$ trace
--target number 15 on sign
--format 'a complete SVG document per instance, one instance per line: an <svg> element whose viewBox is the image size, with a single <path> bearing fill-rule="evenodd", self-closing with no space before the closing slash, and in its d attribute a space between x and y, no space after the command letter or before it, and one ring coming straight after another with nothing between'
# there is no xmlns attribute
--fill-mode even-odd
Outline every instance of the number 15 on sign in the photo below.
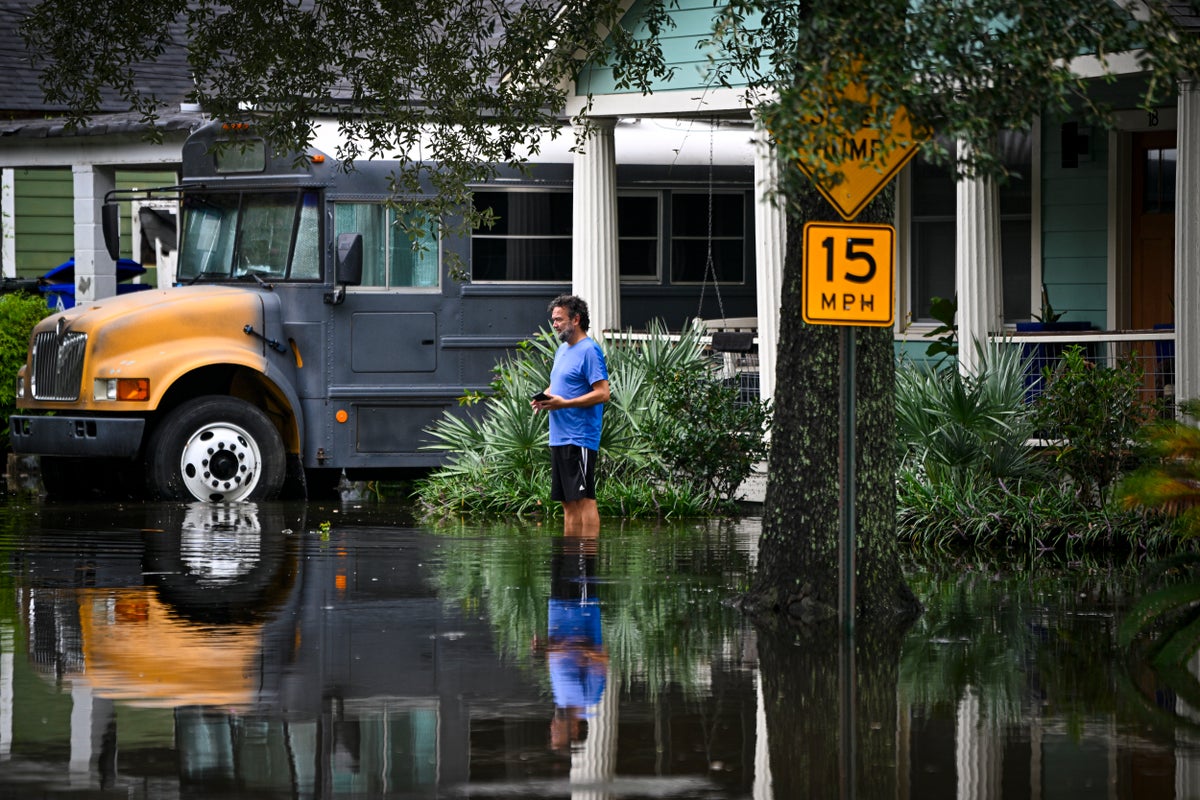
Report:
<svg viewBox="0 0 1200 800"><path fill-rule="evenodd" d="M878 326L892 326L894 318L894 227L883 225L812 222L804 226L804 274L803 319L810 324Z"/></svg>

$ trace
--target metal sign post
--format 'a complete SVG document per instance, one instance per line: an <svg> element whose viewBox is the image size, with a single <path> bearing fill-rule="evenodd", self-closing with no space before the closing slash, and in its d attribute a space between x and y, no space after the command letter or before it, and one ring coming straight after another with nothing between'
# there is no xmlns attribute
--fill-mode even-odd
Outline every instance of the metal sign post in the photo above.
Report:
<svg viewBox="0 0 1200 800"><path fill-rule="evenodd" d="M839 462L840 480L839 503L839 623L848 634L853 632L856 602L855 554L856 524L856 501L855 392L856 348L854 327L843 327L841 331L841 344L840 361L841 382L839 434L840 446Z"/></svg>

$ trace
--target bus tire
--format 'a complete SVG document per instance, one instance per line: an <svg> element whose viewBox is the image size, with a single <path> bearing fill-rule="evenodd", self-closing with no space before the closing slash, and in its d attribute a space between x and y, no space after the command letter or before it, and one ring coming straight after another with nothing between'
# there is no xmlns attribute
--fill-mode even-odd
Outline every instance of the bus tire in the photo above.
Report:
<svg viewBox="0 0 1200 800"><path fill-rule="evenodd" d="M255 501L272 499L278 495L285 477L285 453L279 433L260 409L241 399L214 395L188 401L171 411L151 435L146 452L146 481L151 497L170 500L197 500L213 502Z"/></svg>

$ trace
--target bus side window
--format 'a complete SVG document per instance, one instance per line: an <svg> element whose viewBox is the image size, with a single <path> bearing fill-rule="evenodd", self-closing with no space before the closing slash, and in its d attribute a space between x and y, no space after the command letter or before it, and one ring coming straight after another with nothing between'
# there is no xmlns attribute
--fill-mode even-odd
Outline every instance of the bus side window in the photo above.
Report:
<svg viewBox="0 0 1200 800"><path fill-rule="evenodd" d="M319 240L319 220L317 196L314 192L306 192L303 197L301 210L292 261L291 275L292 279L311 280L320 279Z"/></svg>
<svg viewBox="0 0 1200 800"><path fill-rule="evenodd" d="M344 233L361 233L363 238L363 272L361 286L398 289L409 288L436 288L439 284L439 253L435 222L419 213L409 213L401 221L395 212L381 204L340 202L335 205L335 236Z"/></svg>
<svg viewBox="0 0 1200 800"><path fill-rule="evenodd" d="M363 266L361 287L384 287L388 286L386 251L388 217L383 206L375 203L342 203L335 205L335 240L342 233L362 233L363 249Z"/></svg>
<svg viewBox="0 0 1200 800"><path fill-rule="evenodd" d="M434 221L419 213L408 213L403 221L392 225L391 282L393 286L409 288L429 288L438 286L438 240Z"/></svg>

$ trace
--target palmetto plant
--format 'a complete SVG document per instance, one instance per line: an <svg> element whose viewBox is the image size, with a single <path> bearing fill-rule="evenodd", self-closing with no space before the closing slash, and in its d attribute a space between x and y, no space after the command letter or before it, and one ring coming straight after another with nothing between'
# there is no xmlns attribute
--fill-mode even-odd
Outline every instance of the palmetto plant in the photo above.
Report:
<svg viewBox="0 0 1200 800"><path fill-rule="evenodd" d="M901 473L910 473L931 484L961 487L1036 476L1040 472L1034 453L1027 443L1033 431L1024 400L1027 363L1019 348L1001 345L981 346L978 372L964 377L956 368L909 364L897 370L896 401L897 443L900 450Z"/></svg>
<svg viewBox="0 0 1200 800"><path fill-rule="evenodd" d="M597 476L597 500L602 514L616 516L689 516L719 509L725 500L718 492L736 479L706 480L694 474L700 468L675 457L662 442L681 433L723 441L723 454L732 454L740 441L744 448L761 448L765 425L760 421L754 429L730 431L722 409L710 409L706 419L683 418L672 405L671 386L713 384L719 380L704 349L700 328L690 328L673 337L661 325L652 323L644 337L597 337L607 359L612 396L605 409ZM470 411L465 416L448 414L429 430L430 448L448 453L448 463L418 484L416 493L430 515L555 513L557 505L549 500L548 414L532 414L528 398L547 386L558 343L552 332L543 330L497 366L490 394L463 398ZM738 466L736 459L727 458L718 466L728 474Z"/></svg>

